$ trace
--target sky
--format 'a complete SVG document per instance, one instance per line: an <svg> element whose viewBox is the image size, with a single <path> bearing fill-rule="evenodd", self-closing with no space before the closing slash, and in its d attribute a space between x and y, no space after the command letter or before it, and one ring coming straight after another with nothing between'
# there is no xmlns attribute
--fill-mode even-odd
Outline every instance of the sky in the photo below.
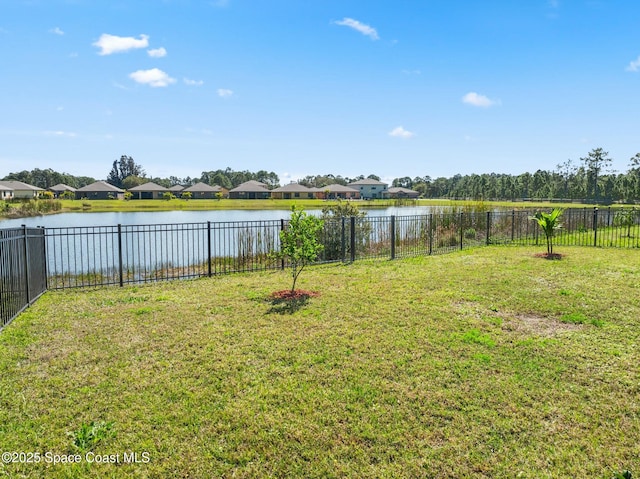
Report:
<svg viewBox="0 0 640 479"><path fill-rule="evenodd" d="M603 148L613 160L613 170L627 172L630 158L640 151L640 3L635 0L393 0L0 0L0 177L15 171L50 168L78 176L106 177L114 160L130 155L152 177L199 177L201 172L220 169L276 171L283 185L309 175L329 173L346 177L374 174L386 180L407 176L451 177L456 174L506 173L513 174L553 169L569 159L576 164L594 148Z"/></svg>

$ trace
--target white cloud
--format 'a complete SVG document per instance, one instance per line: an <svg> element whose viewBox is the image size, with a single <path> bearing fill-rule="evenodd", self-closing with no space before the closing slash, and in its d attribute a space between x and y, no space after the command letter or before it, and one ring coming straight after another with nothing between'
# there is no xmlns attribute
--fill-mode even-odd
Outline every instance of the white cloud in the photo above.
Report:
<svg viewBox="0 0 640 479"><path fill-rule="evenodd" d="M355 30L369 37L373 40L378 40L379 38L378 34L375 28L368 25L362 23L354 19L345 17L343 20L333 22L337 25L346 26Z"/></svg>
<svg viewBox="0 0 640 479"><path fill-rule="evenodd" d="M193 86L202 86L204 83L204 81L200 80L193 80L185 77L183 80L186 85Z"/></svg>
<svg viewBox="0 0 640 479"><path fill-rule="evenodd" d="M219 96L223 98L224 98L232 96L234 92L232 90L228 89L221 89L223 88L217 90L218 97Z"/></svg>
<svg viewBox="0 0 640 479"><path fill-rule="evenodd" d="M626 71L636 72L640 71L640 56L635 60L630 62L626 69Z"/></svg>
<svg viewBox="0 0 640 479"><path fill-rule="evenodd" d="M487 108L494 105L499 103L499 101L496 101L489 98L487 96L481 95L475 92L470 92L464 95L462 99L463 103L478 107L482 107Z"/></svg>
<svg viewBox="0 0 640 479"><path fill-rule="evenodd" d="M405 139L409 139L415 136L415 134L403 128L402 126L398 126L389 132L389 136Z"/></svg>
<svg viewBox="0 0 640 479"><path fill-rule="evenodd" d="M64 31L62 31L59 27L55 27L55 28L50 29L49 32L50 33L58 35L64 35Z"/></svg>
<svg viewBox="0 0 640 479"><path fill-rule="evenodd" d="M98 41L92 44L100 49L99 55L109 55L115 53L124 52L133 49L147 48L149 44L148 42L149 36L147 35L141 34L139 39L132 37L123 37L107 34L102 34L98 40Z"/></svg>
<svg viewBox="0 0 640 479"><path fill-rule="evenodd" d="M139 70L130 74L129 77L138 83L146 84L152 87L165 87L177 81L172 78L165 72L156 68L147 70Z"/></svg>
<svg viewBox="0 0 640 479"><path fill-rule="evenodd" d="M153 58L161 58L166 56L167 54L167 50L163 47L159 47L161 48L147 50L148 55Z"/></svg>
<svg viewBox="0 0 640 479"><path fill-rule="evenodd" d="M43 133L47 136L64 137L70 138L73 138L77 136L77 134L73 132L68 132L57 130L59 131L46 131Z"/></svg>

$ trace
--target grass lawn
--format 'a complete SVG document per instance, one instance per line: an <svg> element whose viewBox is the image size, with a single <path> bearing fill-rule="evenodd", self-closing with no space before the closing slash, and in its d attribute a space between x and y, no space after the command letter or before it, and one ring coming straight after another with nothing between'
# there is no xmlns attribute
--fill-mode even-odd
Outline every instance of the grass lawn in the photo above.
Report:
<svg viewBox="0 0 640 479"><path fill-rule="evenodd" d="M640 258L635 250L557 247L564 258L552 261L534 257L542 248L488 247L440 256L312 267L301 274L299 287L321 293L299 308L269 303L269 293L289 287L290 276L283 272L252 273L130 287L49 292L0 333L0 450L42 453L39 464L0 464L0 477L270 477L607 478L626 469L640 476ZM113 424L102 440L73 445L85 426L93 421ZM50 464L45 461L45 454L81 454L80 464ZM88 463L86 451L119 464ZM135 453L143 463L125 463L124 453Z"/></svg>

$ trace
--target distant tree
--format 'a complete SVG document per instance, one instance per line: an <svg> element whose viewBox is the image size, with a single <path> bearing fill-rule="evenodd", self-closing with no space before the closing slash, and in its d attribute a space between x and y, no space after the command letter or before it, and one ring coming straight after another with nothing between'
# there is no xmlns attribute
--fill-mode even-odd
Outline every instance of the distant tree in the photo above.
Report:
<svg viewBox="0 0 640 479"><path fill-rule="evenodd" d="M399 178L395 178L392 182L392 187L396 187L409 188L409 189L413 188L413 181L410 177L406 176L406 177Z"/></svg>
<svg viewBox="0 0 640 479"><path fill-rule="evenodd" d="M147 179L146 179L139 176L130 175L132 176L127 176L122 182L122 188L125 189L130 189L134 187L139 186L147 182Z"/></svg>
<svg viewBox="0 0 640 479"><path fill-rule="evenodd" d="M598 183L599 177L603 170L609 167L612 163L612 159L608 157L609 153L604 151L602 148L595 148L585 157L580 159L584 164L587 174L587 196L589 196L592 191L594 193L592 197L597 203L599 199Z"/></svg>
<svg viewBox="0 0 640 479"><path fill-rule="evenodd" d="M381 179L380 177L374 174L371 174L367 176L367 179L371 179L373 180L380 181Z"/></svg>
<svg viewBox="0 0 640 479"><path fill-rule="evenodd" d="M569 184L575 174L577 168L571 159L570 159L556 166L556 170L558 173L562 181L562 189L564 198L571 198L569 188Z"/></svg>
<svg viewBox="0 0 640 479"><path fill-rule="evenodd" d="M107 177L107 182L119 188L123 188L125 179L130 176L141 177L145 177L146 175L144 170L141 165L136 164L132 157L124 155L122 155L120 159L113 161L112 168Z"/></svg>

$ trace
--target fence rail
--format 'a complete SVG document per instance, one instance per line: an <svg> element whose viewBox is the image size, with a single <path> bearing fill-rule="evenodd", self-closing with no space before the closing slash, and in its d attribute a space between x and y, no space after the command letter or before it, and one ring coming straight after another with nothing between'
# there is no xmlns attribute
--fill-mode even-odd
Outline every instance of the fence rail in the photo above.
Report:
<svg viewBox="0 0 640 479"><path fill-rule="evenodd" d="M196 223L149 225L52 228L25 228L0 230L0 329L47 289L103 286L218 275L235 272L285 268L286 264L273 258L270 253L279 248L279 232L288 226L286 220ZM531 221L531 211L454 212L409 216L339 218L326 221L319 237L324 246L319 262L351 262L366 258L396 258L412 256L441 254L465 248L494 244L544 245L546 240L535 222ZM604 210L585 208L565 210L561 218L562 228L557 231L554 242L558 246L578 245L585 246L640 248L640 210Z"/></svg>

